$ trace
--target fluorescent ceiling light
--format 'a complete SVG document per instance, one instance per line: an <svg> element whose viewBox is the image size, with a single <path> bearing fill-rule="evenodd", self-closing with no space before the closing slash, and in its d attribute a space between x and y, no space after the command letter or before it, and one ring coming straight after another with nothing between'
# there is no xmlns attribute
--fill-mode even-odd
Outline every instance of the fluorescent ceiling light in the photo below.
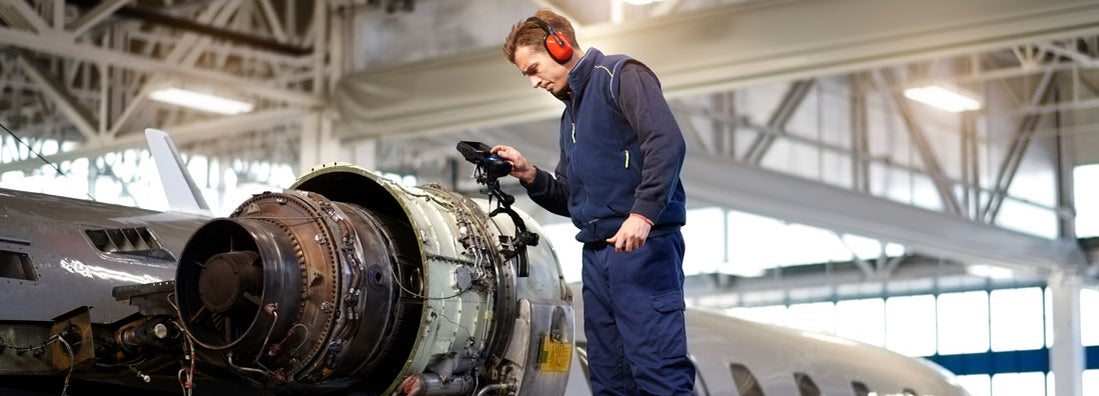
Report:
<svg viewBox="0 0 1099 396"><path fill-rule="evenodd" d="M905 89L904 95L908 98L940 109L952 112L958 112L970 110L976 110L981 108L980 102L970 97L948 89L933 85L922 87Z"/></svg>
<svg viewBox="0 0 1099 396"><path fill-rule="evenodd" d="M658 1L664 1L662 0L622 0L623 2L635 5L644 5L652 3Z"/></svg>
<svg viewBox="0 0 1099 396"><path fill-rule="evenodd" d="M251 112L255 106L251 103L210 94L192 91L176 88L167 88L154 91L149 94L150 99L162 102L191 108L204 111L230 115Z"/></svg>

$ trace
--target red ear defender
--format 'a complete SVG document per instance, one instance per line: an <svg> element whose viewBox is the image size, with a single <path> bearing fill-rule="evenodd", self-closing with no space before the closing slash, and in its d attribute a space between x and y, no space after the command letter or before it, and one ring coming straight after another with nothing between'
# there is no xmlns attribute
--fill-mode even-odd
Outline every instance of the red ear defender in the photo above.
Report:
<svg viewBox="0 0 1099 396"><path fill-rule="evenodd" d="M564 63L571 59L573 52L573 48L568 39L563 33L556 30L542 19L535 17L530 17L527 21L535 22L547 33L544 42L545 48L552 58L559 63Z"/></svg>

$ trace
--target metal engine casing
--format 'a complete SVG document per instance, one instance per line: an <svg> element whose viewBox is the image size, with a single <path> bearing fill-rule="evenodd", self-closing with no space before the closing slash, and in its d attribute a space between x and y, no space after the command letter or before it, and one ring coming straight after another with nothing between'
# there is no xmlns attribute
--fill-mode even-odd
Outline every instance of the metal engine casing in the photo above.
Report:
<svg viewBox="0 0 1099 396"><path fill-rule="evenodd" d="M563 394L567 380L569 359L574 337L571 296L552 247L546 238L527 249L530 276L516 277L515 258L507 254L517 229L508 216L492 216L489 200L469 198L436 186L404 187L363 168L339 163L316 167L283 192L258 194L241 204L229 217L211 220L192 236L182 253L175 282L180 321L207 361L221 370L221 375L238 376L260 387L355 387L371 394L470 394L488 388L500 394ZM519 213L528 230L541 235L541 228L525 213ZM564 359L565 368L545 363Z"/></svg>

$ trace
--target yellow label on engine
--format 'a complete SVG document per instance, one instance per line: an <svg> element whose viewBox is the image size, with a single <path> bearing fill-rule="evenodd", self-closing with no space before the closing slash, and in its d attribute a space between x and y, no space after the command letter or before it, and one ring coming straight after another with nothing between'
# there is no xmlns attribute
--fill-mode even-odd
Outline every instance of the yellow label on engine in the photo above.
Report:
<svg viewBox="0 0 1099 396"><path fill-rule="evenodd" d="M566 342L556 341L547 335L543 335L540 340L540 344L538 360L538 369L544 371L568 372L570 367L572 346Z"/></svg>

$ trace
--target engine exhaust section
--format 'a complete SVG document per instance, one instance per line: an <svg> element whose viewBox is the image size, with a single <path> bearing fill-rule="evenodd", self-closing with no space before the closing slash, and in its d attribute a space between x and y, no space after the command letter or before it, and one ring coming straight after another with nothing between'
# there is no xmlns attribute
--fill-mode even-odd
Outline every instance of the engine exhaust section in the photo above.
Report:
<svg viewBox="0 0 1099 396"><path fill-rule="evenodd" d="M564 394L573 349L574 326L570 294L552 247L544 238L538 244L539 226L526 214L506 208L509 216L497 216L489 200L469 198L433 185L406 188L365 169L340 163L317 167L285 191L257 194L240 205L229 217L211 220L194 233L183 250L175 278L179 321L198 350L199 360L222 377L240 379L256 387L296 390L343 387L374 395Z"/></svg>

